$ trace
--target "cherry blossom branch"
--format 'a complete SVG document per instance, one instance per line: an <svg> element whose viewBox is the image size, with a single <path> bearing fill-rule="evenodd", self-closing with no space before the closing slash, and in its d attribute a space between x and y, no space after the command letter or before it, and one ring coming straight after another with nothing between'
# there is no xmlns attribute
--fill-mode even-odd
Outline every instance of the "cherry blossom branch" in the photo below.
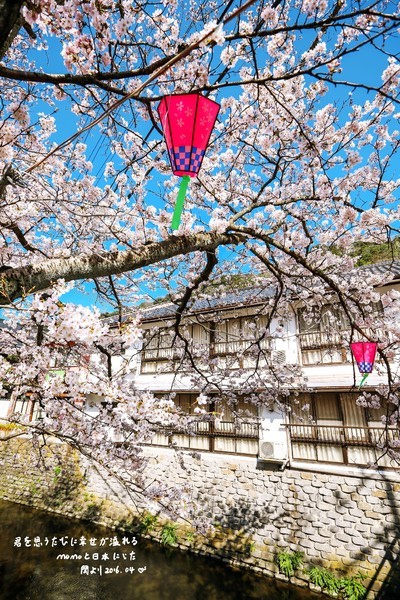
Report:
<svg viewBox="0 0 400 600"><path fill-rule="evenodd" d="M147 88L149 84L156 80L184 58L189 55L201 45L211 39L213 33L218 29L219 25L217 25L194 42L179 52L160 67L155 69L146 81L114 103L105 111L87 125L78 131L63 142L55 147L42 158L34 164L29 167L26 172L30 173L41 165L53 155L69 145L82 134L88 131L101 122L125 102L130 99L139 97L142 92ZM255 3L256 0L249 0L240 6L223 20L224 24L235 18L248 8Z"/></svg>
<svg viewBox="0 0 400 600"><path fill-rule="evenodd" d="M211 275L214 268L218 263L216 255L215 250L205 252L207 260L204 268L191 286L187 286L184 294L179 303L178 308L176 313L175 330L177 335L179 331L179 326L184 312L189 302L192 295L199 287L203 283L207 281Z"/></svg>
<svg viewBox="0 0 400 600"><path fill-rule="evenodd" d="M90 278L102 277L136 270L176 256L184 255L197 251L213 251L220 245L237 245L243 242L244 236L237 233L228 234L224 233L210 232L212 233L200 233L184 236L175 236L159 242L153 242L144 245L136 250L118 251L101 254L79 255L66 258L57 258L38 263L6 270L0 274L0 305L7 305L17 299L48 288L58 280L73 281Z"/></svg>

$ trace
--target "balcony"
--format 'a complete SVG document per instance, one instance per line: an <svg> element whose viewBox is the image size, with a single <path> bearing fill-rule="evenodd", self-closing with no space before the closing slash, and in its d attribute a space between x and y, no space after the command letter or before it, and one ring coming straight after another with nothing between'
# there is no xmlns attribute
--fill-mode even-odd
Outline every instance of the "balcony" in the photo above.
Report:
<svg viewBox="0 0 400 600"><path fill-rule="evenodd" d="M174 348L170 345L166 345L153 348L143 348L141 356L141 373L174 372L176 364L176 358L174 364Z"/></svg>
<svg viewBox="0 0 400 600"><path fill-rule="evenodd" d="M176 393L174 397L174 402L181 415L187 417L185 429L160 430L152 439L152 445L167 446L175 445L181 448L211 452L232 453L251 455L258 455L259 426L258 409L254 404L248 403L245 399L239 400L232 406L228 405L224 400L216 396L210 397L206 407L206 414L200 415L196 414L198 393Z"/></svg>
<svg viewBox="0 0 400 600"><path fill-rule="evenodd" d="M386 428L373 425L367 426L324 425L308 424L288 424L288 429L292 447L292 455L295 460L341 463L361 466L376 463L384 467L399 467L388 456L384 456L384 448L390 447L397 448L400 444L400 430L396 428Z"/></svg>
<svg viewBox="0 0 400 600"><path fill-rule="evenodd" d="M193 341L189 340L189 353L197 360L217 359L221 366L233 369L246 368L251 368L256 366L264 366L271 355L270 346L267 340L241 339L233 341L225 341L209 343L197 343ZM164 345L154 348L143 348L141 358L141 373L162 373L175 372L178 368L185 371L185 366L182 362L184 358L184 348L181 343L173 347L171 345Z"/></svg>
<svg viewBox="0 0 400 600"><path fill-rule="evenodd" d="M303 366L324 364L347 363L351 361L350 352L349 348L346 348L346 333L349 337L350 332L346 331L330 332L312 332L300 333L298 336Z"/></svg>
<svg viewBox="0 0 400 600"><path fill-rule="evenodd" d="M351 363L352 359L349 345L351 338L351 329L341 329L336 331L319 331L299 332L298 338L302 359L303 366L330 364L340 364ZM388 333L381 330L364 329L365 339L375 339L389 343L394 340L388 339ZM353 341L357 341L362 339L357 332L355 337L353 331Z"/></svg>
<svg viewBox="0 0 400 600"><path fill-rule="evenodd" d="M227 453L231 453L254 456L258 455L259 425L259 420L255 418L247 421L238 420L234 421L223 421L213 420L207 421L197 420L193 420L190 427L190 434L186 432L173 432L167 435L160 433L155 435L151 445L166 446L174 445L184 449L199 450L208 452Z"/></svg>

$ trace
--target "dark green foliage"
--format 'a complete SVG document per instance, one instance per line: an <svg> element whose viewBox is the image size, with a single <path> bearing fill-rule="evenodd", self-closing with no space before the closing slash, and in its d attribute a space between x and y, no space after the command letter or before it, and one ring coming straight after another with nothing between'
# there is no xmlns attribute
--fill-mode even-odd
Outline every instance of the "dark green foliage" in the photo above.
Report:
<svg viewBox="0 0 400 600"><path fill-rule="evenodd" d="M288 577L293 576L295 571L300 568L303 563L304 555L302 552L296 551L293 552L289 551L278 551L276 555L276 562L281 573Z"/></svg>
<svg viewBox="0 0 400 600"><path fill-rule="evenodd" d="M360 257L357 263L358 266L376 263L382 261L386 261L400 258L400 237L396 237L391 242L379 244L359 241L354 244L354 249L352 253L354 255L359 255Z"/></svg>
<svg viewBox="0 0 400 600"><path fill-rule="evenodd" d="M145 513L141 519L139 525L139 529L141 533L145 535L149 533L150 531L154 530L157 524L158 519L156 515L152 515L151 513Z"/></svg>
<svg viewBox="0 0 400 600"><path fill-rule="evenodd" d="M324 568L316 567L312 567L307 573L309 577L310 582L330 594L335 594L339 591L340 587L340 580L334 576L331 572Z"/></svg>
<svg viewBox="0 0 400 600"><path fill-rule="evenodd" d="M398 236L388 242L378 243L359 241L355 242L351 249L350 256L358 257L357 266L373 264L384 261L389 261L397 259L400 259L400 236ZM331 246L329 249L331 253L339 256L343 256L343 251L339 248L335 246Z"/></svg>
<svg viewBox="0 0 400 600"><path fill-rule="evenodd" d="M362 600L365 598L367 590L366 589L362 582L366 578L361 572L356 575L351 577L347 577L341 578L340 583L340 590L345 600Z"/></svg>
<svg viewBox="0 0 400 600"><path fill-rule="evenodd" d="M166 545L173 545L177 543L177 535L176 531L177 529L177 525L172 523L166 523L163 527L161 533L161 544Z"/></svg>
<svg viewBox="0 0 400 600"><path fill-rule="evenodd" d="M311 583L321 588L321 590L330 595L338 596L344 600L364 600L367 591L365 587L362 583L366 576L361 573L353 576L337 578L334 574L325 568L317 567L313 567L306 572Z"/></svg>

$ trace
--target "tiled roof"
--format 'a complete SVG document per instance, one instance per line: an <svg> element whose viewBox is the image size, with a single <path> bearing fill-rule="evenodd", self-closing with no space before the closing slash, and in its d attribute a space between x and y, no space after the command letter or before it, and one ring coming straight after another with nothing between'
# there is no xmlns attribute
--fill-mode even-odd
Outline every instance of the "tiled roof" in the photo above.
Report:
<svg viewBox="0 0 400 600"><path fill-rule="evenodd" d="M200 313L204 311L221 310L241 306L253 306L265 302L274 296L275 288L272 284L271 286L245 288L232 291L224 292L216 296L203 299L195 300L190 307L190 313ZM360 267L357 268L357 272L362 272L373 276L382 275L382 282L378 282L382 285L394 280L400 279L400 260L393 260ZM172 302L168 302L143 309L142 315L144 321L149 321L158 319L173 318L177 310L177 305Z"/></svg>
<svg viewBox="0 0 400 600"><path fill-rule="evenodd" d="M197 313L205 311L220 310L236 306L256 305L265 302L274 296L275 289L272 285L268 287L258 287L246 288L229 292L224 292L216 296L203 299L195 300L190 307L190 312ZM151 320L159 318L169 318L175 315L177 308L176 304L171 302L164 304L144 309L142 314L144 320Z"/></svg>
<svg viewBox="0 0 400 600"><path fill-rule="evenodd" d="M381 275L384 282L392 281L400 278L400 260L390 260L370 265L365 265L361 267L358 267L357 271L364 271L369 274L374 275Z"/></svg>

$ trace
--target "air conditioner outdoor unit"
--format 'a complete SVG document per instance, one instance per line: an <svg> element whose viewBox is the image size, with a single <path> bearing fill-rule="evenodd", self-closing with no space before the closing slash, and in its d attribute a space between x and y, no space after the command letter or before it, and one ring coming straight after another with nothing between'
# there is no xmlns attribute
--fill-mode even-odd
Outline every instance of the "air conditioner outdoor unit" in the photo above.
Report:
<svg viewBox="0 0 400 600"><path fill-rule="evenodd" d="M258 456L259 460L268 462L283 463L287 461L287 455L286 444L279 442L273 442L264 440L260 440L259 445L259 451Z"/></svg>
<svg viewBox="0 0 400 600"><path fill-rule="evenodd" d="M277 365L282 365L286 364L286 354L285 350L272 350L271 353L271 360L272 364Z"/></svg>

